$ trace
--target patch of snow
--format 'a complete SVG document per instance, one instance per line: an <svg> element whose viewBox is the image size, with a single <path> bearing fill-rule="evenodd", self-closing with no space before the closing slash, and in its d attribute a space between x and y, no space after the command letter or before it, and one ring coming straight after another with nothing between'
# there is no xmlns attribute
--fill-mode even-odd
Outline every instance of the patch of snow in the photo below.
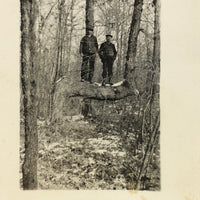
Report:
<svg viewBox="0 0 200 200"><path fill-rule="evenodd" d="M123 84L124 80L121 81L114 84L113 83L113 87L115 87L119 86Z"/></svg>
<svg viewBox="0 0 200 200"><path fill-rule="evenodd" d="M101 83L95 82L94 81L94 85L101 86Z"/></svg>

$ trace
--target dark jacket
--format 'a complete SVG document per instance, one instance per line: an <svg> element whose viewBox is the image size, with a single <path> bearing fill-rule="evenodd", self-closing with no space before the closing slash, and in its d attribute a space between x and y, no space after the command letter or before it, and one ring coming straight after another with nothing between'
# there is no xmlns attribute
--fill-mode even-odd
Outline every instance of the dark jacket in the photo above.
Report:
<svg viewBox="0 0 200 200"><path fill-rule="evenodd" d="M105 57L112 57L114 61L116 59L117 53L116 48L115 50L115 45L112 43L105 42L101 44L99 51L99 55L102 61L103 60L107 58Z"/></svg>
<svg viewBox="0 0 200 200"><path fill-rule="evenodd" d="M80 46L80 53L87 54L94 54L98 51L98 47L97 38L93 35L90 37L88 37L87 35L85 36L81 39Z"/></svg>

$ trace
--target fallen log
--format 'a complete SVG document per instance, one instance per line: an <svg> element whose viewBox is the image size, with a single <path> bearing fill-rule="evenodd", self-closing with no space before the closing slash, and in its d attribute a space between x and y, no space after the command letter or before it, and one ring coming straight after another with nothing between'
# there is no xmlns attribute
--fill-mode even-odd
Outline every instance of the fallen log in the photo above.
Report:
<svg viewBox="0 0 200 200"><path fill-rule="evenodd" d="M85 100L93 100L91 99L100 100L113 100L111 101L123 99L130 96L135 96L139 93L138 92L135 88L132 87L125 81L120 84L115 84L117 85L116 87L110 86L107 87L103 86L99 86L95 84L91 84L87 82L74 81L67 77L63 79L56 82L55 92L53 102L53 119L56 119L62 117L63 115L70 116L76 115L81 113L82 112L82 108L84 105Z"/></svg>
<svg viewBox="0 0 200 200"><path fill-rule="evenodd" d="M88 99L107 100L119 100L129 96L137 95L138 93L138 91L134 88L132 88L124 82L124 84L122 84L116 87L110 86L105 87L96 85L97 84L91 84L87 82L69 82L69 80L68 79L64 79L57 83L56 88L56 92L62 91L66 97L83 97L84 99Z"/></svg>

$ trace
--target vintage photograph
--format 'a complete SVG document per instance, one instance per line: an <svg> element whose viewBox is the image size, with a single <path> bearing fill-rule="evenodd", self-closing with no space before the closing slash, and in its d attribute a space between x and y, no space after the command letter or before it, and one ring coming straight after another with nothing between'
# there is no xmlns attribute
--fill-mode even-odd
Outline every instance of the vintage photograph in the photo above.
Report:
<svg viewBox="0 0 200 200"><path fill-rule="evenodd" d="M20 24L21 37L20 52L20 161L20 189L25 190L126 190L161 191L160 144L160 21L160 0L31 0L20 0L21 17Z"/></svg>

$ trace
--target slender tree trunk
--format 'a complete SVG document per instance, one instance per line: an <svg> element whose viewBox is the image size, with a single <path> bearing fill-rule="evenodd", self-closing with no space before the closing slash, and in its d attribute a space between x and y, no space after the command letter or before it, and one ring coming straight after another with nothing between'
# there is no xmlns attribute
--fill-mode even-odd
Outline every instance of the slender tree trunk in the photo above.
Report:
<svg viewBox="0 0 200 200"><path fill-rule="evenodd" d="M86 18L85 22L86 24L86 28L90 27L94 27L94 0L86 0Z"/></svg>
<svg viewBox="0 0 200 200"><path fill-rule="evenodd" d="M145 39L146 51L146 60L149 61L150 61L152 57L150 56L152 56L149 42L149 37L148 39L147 35L145 35ZM149 25L150 24L146 23L146 27L145 27L148 34L149 30Z"/></svg>
<svg viewBox="0 0 200 200"><path fill-rule="evenodd" d="M57 39L57 49L56 66L56 75L54 80L56 81L57 80L61 77L62 71L62 62L61 64L62 60L61 58L62 56L62 8L65 2L65 0L61 0L61 1L58 0L58 24L56 37Z"/></svg>
<svg viewBox="0 0 200 200"><path fill-rule="evenodd" d="M153 0L153 4L155 9L154 12L154 41L153 54L152 63L153 63L151 75L151 85L152 101L150 105L150 109L152 114L153 105L155 96L155 93L158 89L155 88L159 88L159 83L160 79L159 79L160 61L160 25L159 21L160 15L160 0ZM154 120L152 115L151 124L152 124Z"/></svg>
<svg viewBox="0 0 200 200"><path fill-rule="evenodd" d="M153 2L155 9L154 14L155 12L154 19L154 42L153 57L153 61L154 69L159 68L160 68L160 24L159 20L160 12L160 0L154 0Z"/></svg>
<svg viewBox="0 0 200 200"><path fill-rule="evenodd" d="M135 59L137 51L137 44L138 36L140 28L140 24L143 7L143 0L135 0L134 7L134 9L132 19L129 36L128 44L128 48L126 58L126 62L125 69L124 78L128 80L131 77L128 77L128 76L133 68L134 70Z"/></svg>
<svg viewBox="0 0 200 200"><path fill-rule="evenodd" d="M121 61L120 57L121 53L121 50L119 38L119 26L117 22L116 24L116 34L117 48L118 53L117 64L117 71L116 76L117 74L117 80L119 80L119 78L120 72L119 72Z"/></svg>
<svg viewBox="0 0 200 200"><path fill-rule="evenodd" d="M73 13L74 9L74 0L72 0L71 5L71 10L70 8L71 12L70 15L71 27L69 37L69 50L68 55L69 59L68 60L68 64L70 65L71 49L72 43L72 37L74 26L73 28L74 19L73 21L74 11Z"/></svg>
<svg viewBox="0 0 200 200"><path fill-rule="evenodd" d="M62 38L61 29L62 24L61 26L62 20L62 3L59 2L58 8L59 12L58 23L58 39L57 37L58 41L57 60L57 75L56 80L58 80L60 78L61 74L61 65L60 61L61 53L61 44L62 46L61 41L61 36Z"/></svg>
<svg viewBox="0 0 200 200"><path fill-rule="evenodd" d="M125 32L124 31L124 23L121 23L120 26L120 31L121 29L120 34L120 50L118 55L118 59L119 63L117 64L119 64L118 69L119 67L120 79L121 77L122 69L124 64L123 59L124 55L123 54L123 48L124 50L123 45L123 41ZM123 2L122 15L123 20L125 17L125 5Z"/></svg>
<svg viewBox="0 0 200 200"><path fill-rule="evenodd" d="M65 0L62 0L60 7L60 14L61 18L60 22L61 20L60 26L61 24L60 29L60 77L62 77L63 76L65 72L63 58L64 43L65 35L64 36L65 29L66 23L65 25L64 14L64 10Z"/></svg>
<svg viewBox="0 0 200 200"><path fill-rule="evenodd" d="M37 189L37 169L38 147L37 120L36 103L36 82L35 71L36 65L35 67L36 60L35 62L36 53L35 55L36 49L36 41L35 43L36 38L35 34L37 9L36 1L21 0L21 78L23 101L24 107L25 129L25 155L24 162L22 167L23 179L23 189Z"/></svg>
<svg viewBox="0 0 200 200"><path fill-rule="evenodd" d="M60 58L59 60L60 54L60 27L59 29L60 25L60 20L59 18L59 22L56 34L57 41L56 44L57 45L56 50L57 51L56 54L55 73L54 70L52 70L53 77L52 79L50 91L50 114L49 118L51 122L53 107L53 100L55 89L55 84L57 80L58 80L60 76L59 71L60 71L59 66L60 66L59 64ZM60 13L58 14L60 15ZM58 17L60 18L60 16Z"/></svg>
<svg viewBox="0 0 200 200"><path fill-rule="evenodd" d="M62 58L63 62L63 66L64 72L65 74L69 68L69 64L70 56L68 52L69 52L69 44L68 29L67 23L69 15L69 14L68 10L67 13L65 10L64 17L65 19L63 23L64 23L63 28L63 60ZM67 53L67 58L66 56Z"/></svg>
<svg viewBox="0 0 200 200"><path fill-rule="evenodd" d="M64 73L63 64L63 58L62 60L63 56L63 42L64 42L63 38L61 38L60 49L60 63L59 61L60 65L60 68L59 66L60 70L60 77L62 77Z"/></svg>
<svg viewBox="0 0 200 200"><path fill-rule="evenodd" d="M56 35L57 41L57 50L56 63L56 67L54 81L52 82L55 82L58 78L59 80L59 63L60 59L59 61L60 51L60 31L58 27L57 32L57 37Z"/></svg>

